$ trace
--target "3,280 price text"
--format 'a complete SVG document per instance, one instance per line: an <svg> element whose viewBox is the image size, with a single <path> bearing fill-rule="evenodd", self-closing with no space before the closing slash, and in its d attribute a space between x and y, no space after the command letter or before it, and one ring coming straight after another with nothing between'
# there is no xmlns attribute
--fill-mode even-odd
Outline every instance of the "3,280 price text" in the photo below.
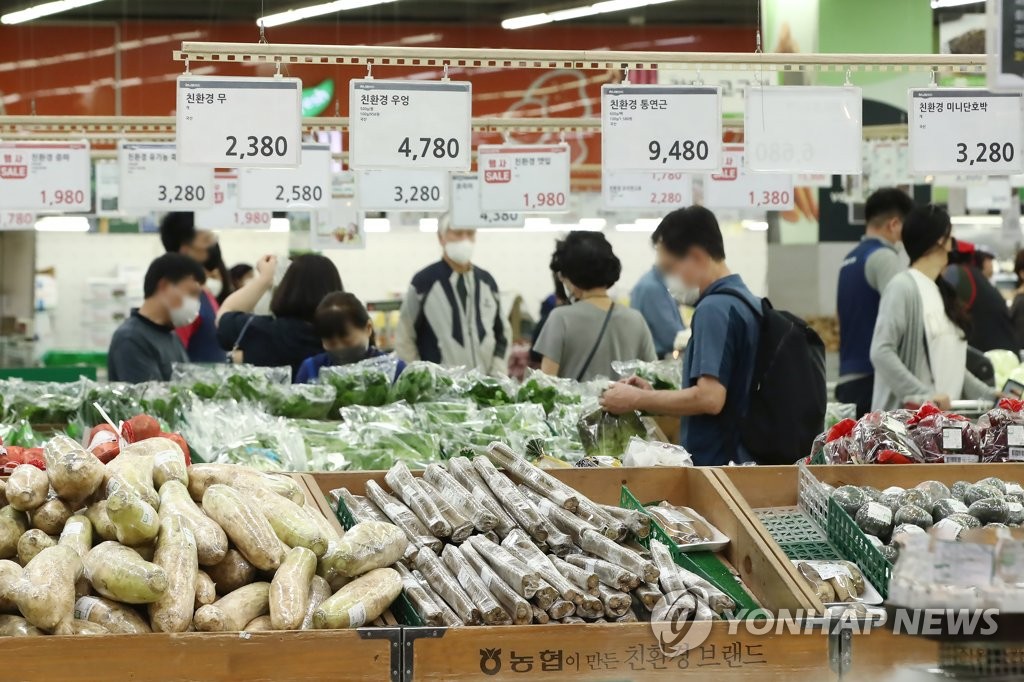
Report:
<svg viewBox="0 0 1024 682"><path fill-rule="evenodd" d="M206 189L201 185L176 185L169 187L165 185L158 185L158 201L165 202L181 202L204 201L206 194Z"/></svg>
<svg viewBox="0 0 1024 682"><path fill-rule="evenodd" d="M956 148L957 154L956 163L965 163L972 167L976 163L996 163L1013 161L1015 154L1015 149L1011 142L1002 143L998 142L985 143L981 142L975 143L975 153L969 153L969 144L962 142L956 142Z"/></svg>
<svg viewBox="0 0 1024 682"><path fill-rule="evenodd" d="M406 204L414 203L437 202L441 200L441 190L439 186L424 185L407 187L397 186L394 187L394 202Z"/></svg>

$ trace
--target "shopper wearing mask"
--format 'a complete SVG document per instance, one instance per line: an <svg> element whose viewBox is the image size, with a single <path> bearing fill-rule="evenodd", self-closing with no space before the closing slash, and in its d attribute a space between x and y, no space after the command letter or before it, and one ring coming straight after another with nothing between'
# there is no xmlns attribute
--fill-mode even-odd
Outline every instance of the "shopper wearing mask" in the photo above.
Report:
<svg viewBox="0 0 1024 682"><path fill-rule="evenodd" d="M314 320L314 328L322 343L324 352L311 357L303 362L296 377L296 383L309 383L317 379L322 367L345 365L385 355L375 344L375 333L369 313L356 296L346 292L336 292L327 295L317 308ZM404 369L405 363L398 359L395 377Z"/></svg>
<svg viewBox="0 0 1024 682"><path fill-rule="evenodd" d="M471 229L453 229L446 214L439 220L438 237L443 253L441 260L423 269L414 276L402 303L396 338L396 352L405 361L426 360L450 367L461 366L477 369L486 374L506 374L510 344L510 325L501 308L497 283L491 274L472 263L476 231Z"/></svg>
<svg viewBox="0 0 1024 682"><path fill-rule="evenodd" d="M760 320L754 311L762 309L762 301L751 293L739 275L731 273L726 263L723 238L717 220L711 211L698 205L670 212L651 236L667 275L678 277L685 289L681 299L696 303L691 325L692 335L684 356L682 390L654 390L649 382L634 376L613 385L602 394L601 406L614 415L636 410L654 414L681 416L681 441L698 465L725 465L732 461L744 462L752 459L739 441L737 426L748 408L751 384L760 334Z"/></svg>
<svg viewBox="0 0 1024 682"><path fill-rule="evenodd" d="M998 397L996 392L966 369L969 321L951 286L941 277L948 264L952 241L950 216L941 208L930 205L913 209L904 220L903 242L911 263L910 269L895 276L883 292L871 347L871 361L877 371L872 406L876 410L890 410L931 401L941 409L949 409L952 400L964 398L977 399Z"/></svg>
<svg viewBox="0 0 1024 682"><path fill-rule="evenodd" d="M144 303L114 332L108 352L108 374L110 382L168 381L171 377L173 363L188 362L188 355L174 329L191 324L199 314L201 293L205 275L201 266L193 259L177 254L166 254L154 260L147 270L144 281Z"/></svg>
<svg viewBox="0 0 1024 682"><path fill-rule="evenodd" d="M552 271L559 274L571 305L554 308L534 344L535 350L542 355L541 372L586 382L599 376L614 377L612 363L616 361L642 360L649 361L657 359L651 334L640 312L623 306L616 306L608 294L608 289L617 282L621 273L621 264L604 235L599 232L572 231L564 240L558 241L550 265Z"/></svg>
<svg viewBox="0 0 1024 682"><path fill-rule="evenodd" d="M631 292L630 305L642 314L651 332L658 357L668 357L673 351L677 335L685 329L678 303L674 296L682 294L682 286L674 276L667 277L663 274L665 265L657 263L640 278Z"/></svg>
<svg viewBox="0 0 1024 682"><path fill-rule="evenodd" d="M949 263L942 276L950 285L963 309L970 319L971 323L967 338L968 345L982 353L994 350L1008 350L1018 354L1020 348L1006 300L992 282L994 256L971 243L955 239Z"/></svg>
<svg viewBox="0 0 1024 682"><path fill-rule="evenodd" d="M219 259L219 250L214 234L207 230L196 230L193 212L172 212L164 216L160 226L160 236L165 250L169 253L177 253L191 258L205 268L213 255ZM224 354L218 343L216 321L218 309L218 302L210 291L204 290L200 298L200 314L192 324L176 330L184 345L188 354L189 361L206 363L223 361Z"/></svg>
<svg viewBox="0 0 1024 682"><path fill-rule="evenodd" d="M218 308L234 290L231 277L223 259L218 242L209 251L208 259L204 265L207 277L205 289L214 298Z"/></svg>
<svg viewBox="0 0 1024 682"><path fill-rule="evenodd" d="M314 329L313 322L317 307L327 294L343 290L341 279L336 266L326 257L315 254L303 254L293 259L280 283L274 291L270 306L272 315L256 315L253 311L260 299L273 288L277 260L276 256L265 256L257 264L255 277L225 300L218 317L218 336L223 349L229 350L232 361L268 367L291 366L294 377L303 361L322 350L321 342ZM222 349L221 360L226 358Z"/></svg>
<svg viewBox="0 0 1024 682"><path fill-rule="evenodd" d="M837 401L856 405L858 417L870 411L875 381L874 369L870 357L871 342L883 290L892 278L907 268L897 249L900 241L905 217L913 208L912 199L901 190L894 188L879 189L869 196L865 205L866 233L856 248L847 254L840 269L837 292L837 307L840 336L840 377L835 392Z"/></svg>

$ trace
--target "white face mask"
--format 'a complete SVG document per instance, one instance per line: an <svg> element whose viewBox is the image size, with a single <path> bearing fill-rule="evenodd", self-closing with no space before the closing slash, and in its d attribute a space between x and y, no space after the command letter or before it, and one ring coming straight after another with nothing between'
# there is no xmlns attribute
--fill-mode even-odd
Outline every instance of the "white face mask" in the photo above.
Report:
<svg viewBox="0 0 1024 682"><path fill-rule="evenodd" d="M198 316L200 311L200 301L198 297L185 296L180 307L170 310L170 316L172 325L176 328L188 326L193 323Z"/></svg>
<svg viewBox="0 0 1024 682"><path fill-rule="evenodd" d="M674 275L665 275L664 280L670 294L676 300L680 303L691 307L695 305L700 295L699 287L690 287L685 284L682 279Z"/></svg>
<svg viewBox="0 0 1024 682"><path fill-rule="evenodd" d="M214 278L207 278L205 285L208 292L216 299L221 293L223 289L223 283L221 280Z"/></svg>
<svg viewBox="0 0 1024 682"><path fill-rule="evenodd" d="M461 240L457 241L452 241L444 243L444 251L448 258L460 265L466 265L470 263L472 258L474 247L474 242L470 240Z"/></svg>

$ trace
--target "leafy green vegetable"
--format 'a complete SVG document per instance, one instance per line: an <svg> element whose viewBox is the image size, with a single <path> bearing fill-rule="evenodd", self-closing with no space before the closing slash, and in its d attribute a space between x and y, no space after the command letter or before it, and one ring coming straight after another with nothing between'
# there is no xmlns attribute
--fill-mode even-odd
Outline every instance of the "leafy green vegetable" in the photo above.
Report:
<svg viewBox="0 0 1024 682"><path fill-rule="evenodd" d="M377 357L354 364L321 368L318 382L332 386L336 389L335 409L356 405L373 406L380 406L388 403L395 363L393 359L388 363L379 362Z"/></svg>
<svg viewBox="0 0 1024 682"><path fill-rule="evenodd" d="M421 361L408 364L393 386L391 393L392 400L404 400L411 404L439 400L451 394L453 386L453 380L443 368L435 364Z"/></svg>
<svg viewBox="0 0 1024 682"><path fill-rule="evenodd" d="M276 416L300 419L327 419L332 412L332 407L335 403L336 391L334 386L317 384L292 384L283 386L272 384L266 397L266 403L269 413Z"/></svg>
<svg viewBox="0 0 1024 682"><path fill-rule="evenodd" d="M574 382L568 379L561 379L549 376L534 371L518 390L517 397L517 402L530 402L542 405L546 413L551 413L557 404L572 404L580 402L580 395L573 390Z"/></svg>
<svg viewBox="0 0 1024 682"><path fill-rule="evenodd" d="M582 417L578 423L579 435L586 455L598 457L602 456L619 457L625 453L631 437L646 438L646 431L637 412L633 412L620 415L614 415L598 409Z"/></svg>

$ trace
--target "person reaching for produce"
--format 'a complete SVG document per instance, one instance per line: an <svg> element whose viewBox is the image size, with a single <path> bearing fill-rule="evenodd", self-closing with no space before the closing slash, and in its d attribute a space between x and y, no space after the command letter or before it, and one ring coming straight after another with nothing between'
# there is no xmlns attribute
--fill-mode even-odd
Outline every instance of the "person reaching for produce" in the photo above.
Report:
<svg viewBox="0 0 1024 682"><path fill-rule="evenodd" d="M315 331L321 340L324 351L305 360L301 365L295 383L309 383L315 380L323 367L351 364L386 354L375 346L375 332L368 312L356 296L347 292L334 292L326 295L317 308L313 323ZM399 359L395 377L404 369L405 363Z"/></svg>
<svg viewBox="0 0 1024 682"><path fill-rule="evenodd" d="M687 288L682 297L684 303L695 305L691 337L684 360L682 390L655 390L646 380L633 376L612 385L602 394L601 405L606 411L617 414L638 410L655 414L680 416L682 445L690 452L697 465L725 465L731 461L748 461L752 459L738 438L740 419L747 411L760 331L760 321L754 310L761 310L761 301L751 293L739 275L731 273L726 263L723 237L716 218L710 210L699 206L691 206L667 214L651 236L660 260L666 267L666 274L678 277Z"/></svg>
<svg viewBox="0 0 1024 682"><path fill-rule="evenodd" d="M534 350L542 355L541 371L546 374L586 381L599 376L612 377L612 363L616 361L637 360L652 361L656 359L654 343L642 314L634 309L615 305L607 290L617 282L621 273L621 264L604 235L598 232L571 231L565 239L558 241L549 267L558 274L572 304L552 310L534 345Z"/></svg>
<svg viewBox="0 0 1024 682"><path fill-rule="evenodd" d="M485 374L506 374L510 344L510 324L501 307L498 286L492 275L472 262L476 229L452 229L449 217L445 215L438 220L438 240L443 250L442 259L420 271L414 276L402 303L396 338L396 353L405 362L424 360L450 367L461 366L477 369Z"/></svg>
<svg viewBox="0 0 1024 682"><path fill-rule="evenodd" d="M199 314L200 300L205 274L198 262L183 255L168 253L154 260L149 266L144 279L144 303L114 332L108 352L108 375L111 382L169 381L173 364L189 361L184 347L174 328L190 325Z"/></svg>
<svg viewBox="0 0 1024 682"><path fill-rule="evenodd" d="M271 315L255 315L253 310L257 303L273 286L277 260L275 256L265 256L256 264L257 275L225 300L217 319L218 335L222 348L230 349L230 360L266 367L291 366L293 378L304 360L322 351L321 341L315 332L313 322L317 307L327 294L344 290L335 264L326 257L315 254L303 254L293 259L271 300Z"/></svg>
<svg viewBox="0 0 1024 682"><path fill-rule="evenodd" d="M950 409L951 400L964 398L981 399L998 397L996 391L966 370L968 337L970 321L951 286L941 277L948 264L953 241L950 217L941 207L931 205L913 209L904 220L903 242L911 262L910 269L894 277L883 292L871 347L871 360L877 372L872 404L872 410L890 410L931 400L941 409Z"/></svg>

